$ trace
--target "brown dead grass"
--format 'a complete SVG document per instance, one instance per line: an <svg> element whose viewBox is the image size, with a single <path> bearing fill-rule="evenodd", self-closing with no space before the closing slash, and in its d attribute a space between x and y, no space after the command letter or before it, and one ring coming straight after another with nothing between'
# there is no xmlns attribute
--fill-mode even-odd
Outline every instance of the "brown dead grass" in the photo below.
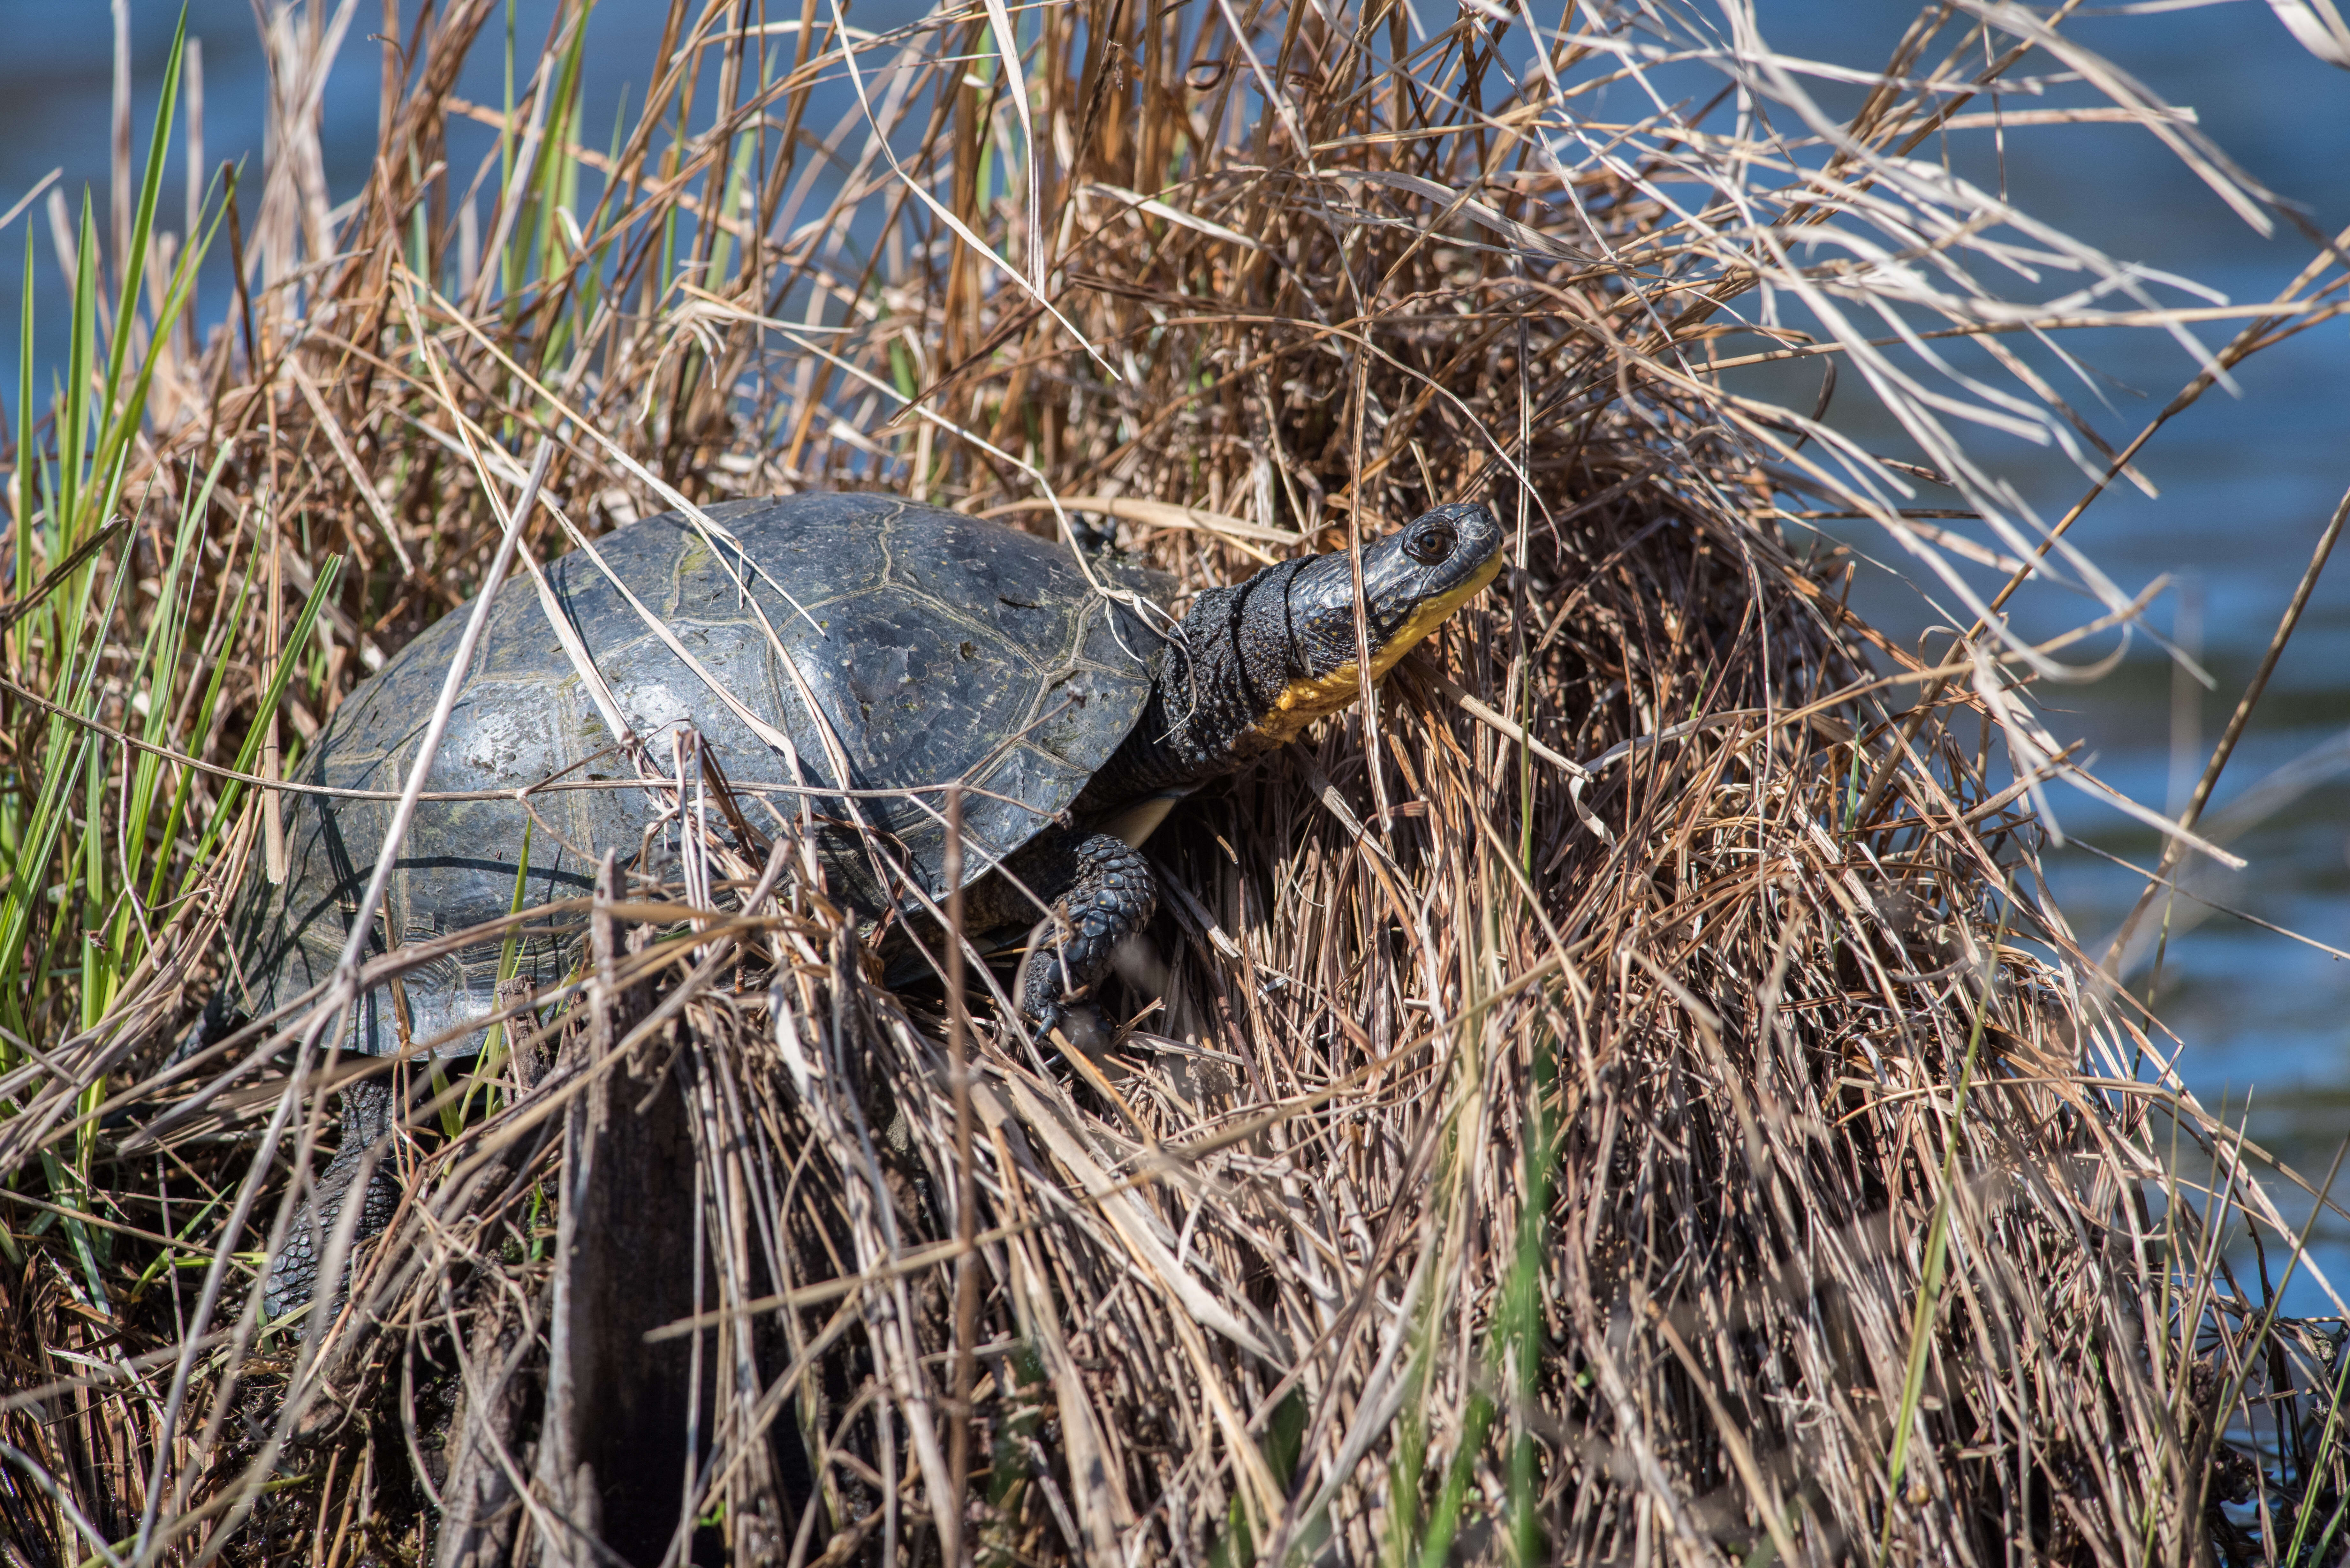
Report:
<svg viewBox="0 0 2350 1568"><path fill-rule="evenodd" d="M546 493L590 532L676 502L867 484L1051 529L1057 495L1195 587L1482 495L1518 528L1512 571L1360 711L1180 812L1151 848L1169 892L1116 1050L1067 1059L981 1009L972 1122L960 1142L938 994L880 991L787 844L754 909L762 866L689 836L681 885L625 893L695 903L716 923L678 944L619 917L616 969L566 1012L541 999L552 1072L503 1075L494 1114L404 1141L415 1196L337 1322L302 1336L256 1327L253 1266L325 1124L297 1016L161 1092L143 1081L209 990L224 907L271 830L248 794L169 905L93 1022L73 986L27 987L0 1145L15 1189L0 1298L0 1552L47 1568L140 1543L171 1563L412 1561L434 1552L463 1363L477 1391L502 1354L530 1400L578 1108L678 1093L701 1172L705 1551L790 1563L931 1559L955 1472L955 1351L977 1355L961 1527L982 1561L2184 1562L2313 1549L2345 1484L2322 1328L2272 1317L2285 1235L2241 1145L2165 1075L2147 1020L2101 981L2038 884L2033 801L2002 787L2002 756L2058 774L2021 690L2051 661L1991 622L1930 672L1845 609L1850 557L1813 519L1872 519L1955 594L1961 571L1904 504L2013 555L2050 546L1944 425L1935 396L1982 400L1859 325L1878 307L2002 352L2007 332L2095 317L2059 290L1995 309L1987 263L2025 240L1996 201L1898 160L1956 110L1986 48L1961 16L1929 12L1824 169L1718 110L1589 91L1684 23L1575 11L1566 41L1464 18L1424 37L1399 8L1024 9L1009 79L988 8L966 5L844 57L827 8L675 7L646 111L608 153L562 99L569 5L512 117L452 98L459 60L494 39L497 6L455 0L385 44L386 152L363 192L327 192L303 88L334 42L323 6L284 15L273 156L237 193L235 303L217 330L163 333L125 504L138 536L99 569L152 577L177 512L216 459L200 623L249 580L271 608L237 623L218 722L168 731L171 753L231 761L294 607L330 552L347 562L277 732L290 752L380 657L470 594L540 431L557 444ZM1824 421L1725 390L1725 359L1813 352L1868 379L1947 481L1919 495ZM2341 275L2324 263L2220 355L2236 358L2333 312ZM29 771L59 658L17 639L9 723ZM2022 360L1991 361L2022 413L2113 470ZM1700 63L1805 135L1767 59ZM80 632L129 668L150 608L137 594ZM1825 340L1754 324L1763 295L1847 317ZM572 1559L540 1496L496 1552ZM2265 198L2183 127L2162 123L2255 216ZM2221 1239L2247 1223L2270 1239L2264 1279L2239 1281ZM483 122L510 137L524 173L473 175ZM2087 244L2033 235L2081 281L2116 274ZM1992 34L1997 72L2055 69L2012 34ZM2187 1144L2210 1148L2216 1197L2171 1176ZM192 826L222 808L222 779L190 772ZM955 1325L956 1259L975 1257L976 1314ZM544 1474L527 1416L509 1428L519 1475ZM1843 267L1830 235L1911 258ZM171 1100L169 1135L125 1144ZM466 271L504 235L520 260ZM2159 110L2110 80L2103 106Z"/></svg>

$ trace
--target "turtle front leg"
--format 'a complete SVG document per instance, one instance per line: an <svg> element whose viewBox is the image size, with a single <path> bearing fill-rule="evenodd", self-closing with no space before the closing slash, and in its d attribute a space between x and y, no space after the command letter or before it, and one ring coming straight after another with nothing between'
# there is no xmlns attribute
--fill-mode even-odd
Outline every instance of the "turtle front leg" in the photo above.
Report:
<svg viewBox="0 0 2350 1568"><path fill-rule="evenodd" d="M340 1217L369 1151L383 1144L391 1131L394 1090L386 1079L372 1076L352 1081L342 1089L341 1147L316 1181L311 1198L296 1212L284 1247L272 1260L264 1290L264 1305L273 1320L311 1301L328 1239ZM359 1198L361 1206L351 1247L380 1234L395 1210L400 1193L390 1158L379 1158Z"/></svg>
<svg viewBox="0 0 2350 1568"><path fill-rule="evenodd" d="M1139 852L1114 836L1099 833L1078 841L1070 851L1076 873L1055 905L1025 967L1020 998L1023 1012L1043 1031L1062 1023L1073 1006L1085 1003L1096 983L1108 971L1117 947L1145 926L1155 911L1157 893L1150 869Z"/></svg>

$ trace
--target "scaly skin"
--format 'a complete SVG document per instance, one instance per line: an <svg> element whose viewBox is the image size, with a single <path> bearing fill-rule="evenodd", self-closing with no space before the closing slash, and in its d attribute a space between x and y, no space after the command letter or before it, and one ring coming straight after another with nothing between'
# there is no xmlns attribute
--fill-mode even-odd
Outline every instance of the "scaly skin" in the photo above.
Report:
<svg viewBox="0 0 2350 1568"><path fill-rule="evenodd" d="M1085 837L1068 854L1075 874L1057 901L1024 971L1020 998L1022 1009L1041 1031L1061 1024L1068 1009L1081 1002L1107 971L1118 947L1147 924L1156 909L1157 890L1149 865L1139 850L1107 834Z"/></svg>
<svg viewBox="0 0 2350 1568"><path fill-rule="evenodd" d="M1136 726L1071 808L1078 823L1107 823L1137 800L1183 794L1284 743L1315 719L1344 708L1359 694L1361 642L1368 642L1374 680L1492 576L1499 564L1500 530L1489 510L1473 504L1439 508L1365 550L1361 576L1362 639L1358 642L1356 571L1344 552L1276 564L1236 586L1202 590L1172 638L1153 655L1151 690ZM1118 945L1144 926L1156 908L1156 890L1146 860L1115 838L1103 834L1075 840L1047 836L1014 862L1035 885L1068 889L1054 907L1055 929L1070 932L1055 950L1031 958L1022 985L1021 1008L1043 1029L1106 975Z"/></svg>
<svg viewBox="0 0 2350 1568"><path fill-rule="evenodd" d="M317 1179L312 1196L295 1214L285 1247L273 1258L264 1290L264 1307L274 1319L312 1299L328 1241L370 1152L385 1143L391 1130L393 1093L390 1084L379 1077L350 1081L342 1090L341 1147ZM397 1207L400 1191L386 1150L376 1158L361 1199L363 1206L347 1260L355 1259L359 1244L381 1232ZM343 1287L339 1282L328 1307L339 1301Z"/></svg>

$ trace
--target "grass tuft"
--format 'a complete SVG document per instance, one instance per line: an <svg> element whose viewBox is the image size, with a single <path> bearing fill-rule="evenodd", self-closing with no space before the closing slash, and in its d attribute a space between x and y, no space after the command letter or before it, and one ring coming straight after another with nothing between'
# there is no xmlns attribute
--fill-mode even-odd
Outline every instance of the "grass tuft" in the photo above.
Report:
<svg viewBox="0 0 2350 1568"><path fill-rule="evenodd" d="M164 233L161 171L204 145L176 40L115 225L57 209L70 297L39 286L28 232L12 440L0 774L0 1554L12 1566L564 1557L547 1302L590 1214L581 1129L676 1090L698 1310L641 1354L690 1355L700 1444L668 1561L1288 1562L2324 1563L2350 1508L2341 1324L2279 1315L2300 1242L2270 1192L2295 1181L2169 1075L2157 1024L2079 949L2038 878L2049 786L2089 783L2032 705L2073 644L2027 645L2002 612L2034 565L2087 590L2105 631L2143 607L2063 535L2166 422L2246 358L2345 308L2337 249L2246 319L2219 315L1926 159L2029 100L2033 138L2124 118L2159 136L2257 226L2289 216L2194 129L2044 19L1929 5L1841 119L1811 67L1773 54L1752 8L1566 6L953 5L880 33L829 6L674 3L608 133L589 119L590 6L560 0L536 42L495 0L394 8L369 39L339 6L265 5L269 148ZM333 1074L302 1006L167 1067L230 959L223 922L276 856L283 786L354 685L483 581L539 442L555 453L523 543L538 560L663 508L816 487L886 488L1056 535L1092 516L1190 592L1479 496L1514 528L1509 570L1365 705L1178 811L1149 847L1168 894L1102 1056L1064 1055L983 1005L968 1021L973 1119L957 1130L944 1000L878 988L790 820L676 836L673 881L624 880L590 904L598 958L555 992L515 995L492 1055L411 1117L393 1149L412 1193L332 1321L261 1324L255 1274L328 1132ZM2125 327L2179 335L2183 391L2141 432L2097 433L2029 358L2064 332ZM1927 656L1891 643L1845 603L1864 536L1975 624ZM380 50L383 134L360 187L327 189L318 88L335 50ZM2081 505L2040 520L1968 446L1984 426L2047 442L2083 471ZM405 944L370 972L388 982L473 940L517 947L534 913L524 881L498 929ZM1829 417L1839 375L1900 427L1912 455L1890 464ZM464 62L504 53L497 104L459 97ZM977 1312L957 1323L958 1235L977 1237ZM53 321L62 374L44 393L32 342ZM964 1443L949 1367L978 1367Z"/></svg>

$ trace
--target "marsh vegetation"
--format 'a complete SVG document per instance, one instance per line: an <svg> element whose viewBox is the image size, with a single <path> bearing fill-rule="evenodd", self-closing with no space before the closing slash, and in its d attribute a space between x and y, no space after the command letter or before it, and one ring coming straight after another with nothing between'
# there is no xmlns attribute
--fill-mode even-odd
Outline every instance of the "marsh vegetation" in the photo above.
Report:
<svg viewBox="0 0 2350 1568"><path fill-rule="evenodd" d="M12 1563L587 1560L576 1441L604 1441L551 1339L555 1278L629 1198L583 1186L583 1147L662 1104L690 1308L644 1355L678 1358L691 1432L618 1434L678 1461L659 1543L671 1561L1961 1563L2332 1562L2343 1547L2342 1323L2281 1315L2301 1253L2271 1191L2331 1177L2281 1169L2184 1091L2158 1023L2079 945L2039 881L2045 791L2095 785L2035 708L2145 607L2062 535L2227 368L2343 310L2345 264L2322 234L2279 299L2219 306L1955 173L1944 150L2031 115L2141 127L2258 226L2294 222L2185 119L2022 7L1927 6L1848 116L1830 118L1752 14L1664 5L960 4L879 30L824 5L675 2L618 123L590 123L578 86L595 18L567 0L534 39L493 0L355 8L269 5L267 156L210 170L188 53L119 103L114 186L23 210L25 356L7 404L10 553L0 719L0 1552ZM988 1007L881 988L788 823L676 831L664 867L594 901L604 964L515 1004L501 1049L432 1085L397 1145L410 1196L337 1312L262 1322L257 1272L333 1137L333 1087L358 1070L307 1002L167 1066L222 975L233 900L280 854L285 781L357 681L477 588L512 519L536 558L660 510L814 487L883 488L1054 534L1093 519L1191 591L1475 496L1513 531L1503 577L1362 706L1178 810L1149 846L1167 894L1103 1054L1061 1054ZM2066 331L2178 333L2178 395L2119 432L2066 400ZM329 190L317 135L328 62L380 54L380 143L363 184ZM1917 648L1864 625L1845 600L1860 530L1960 618ZM2078 506L2038 516L1968 441L1984 427L2050 442L2081 469ZM2034 572L2063 574L2089 605L2079 637L2026 644L2001 611ZM1838 430L1838 380L1880 401L1919 455L1891 462ZM464 61L503 49L502 101L457 95ZM36 378L36 321L68 324L55 380ZM1763 364L1803 373L1780 402L1735 378ZM369 984L435 960L429 941L374 960ZM706 825L709 780L677 775L671 800ZM2208 849L2171 823L2162 874Z"/></svg>

